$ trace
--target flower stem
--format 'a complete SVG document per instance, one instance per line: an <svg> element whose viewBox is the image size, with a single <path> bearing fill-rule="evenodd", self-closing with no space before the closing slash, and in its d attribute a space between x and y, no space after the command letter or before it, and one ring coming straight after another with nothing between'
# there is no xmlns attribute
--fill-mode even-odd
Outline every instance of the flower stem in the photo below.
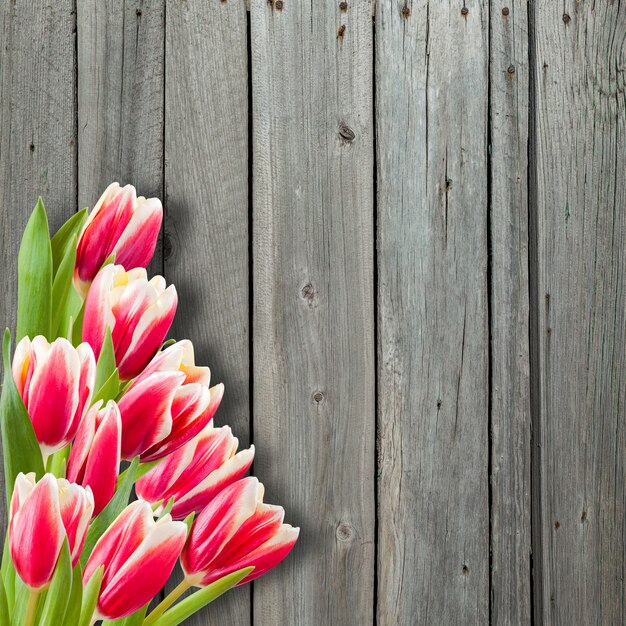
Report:
<svg viewBox="0 0 626 626"><path fill-rule="evenodd" d="M39 590L35 589L30 589L29 592L28 602L25 617L24 626L33 626L36 616L37 602L39 594Z"/></svg>
<svg viewBox="0 0 626 626"><path fill-rule="evenodd" d="M185 578L179 585L175 587L153 611L146 618L143 623L143 626L149 626L155 622L180 596L192 586Z"/></svg>

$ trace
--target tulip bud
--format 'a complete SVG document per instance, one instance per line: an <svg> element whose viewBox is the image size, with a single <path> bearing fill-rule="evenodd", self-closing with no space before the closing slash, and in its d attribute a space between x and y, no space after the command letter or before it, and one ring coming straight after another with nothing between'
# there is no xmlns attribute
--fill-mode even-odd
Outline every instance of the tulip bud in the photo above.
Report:
<svg viewBox="0 0 626 626"><path fill-rule="evenodd" d="M144 462L160 459L176 450L200 432L211 420L220 404L224 389L222 384L209 388L210 372L208 368L195 366L192 343L188 341L181 341L160 352L134 381L119 402L122 424L122 458L131 459L139 453Z"/></svg>
<svg viewBox="0 0 626 626"><path fill-rule="evenodd" d="M69 444L75 435L80 421L90 402L95 384L96 366L94 355L89 345L84 343L75 348L66 339L58 338L51 344L42 336L37 336L32 341L26 336L17 345L12 364L12 373L17 389L21 396L32 423L35 434L45 457Z"/></svg>
<svg viewBox="0 0 626 626"><path fill-rule="evenodd" d="M294 546L299 534L299 529L283 523L284 511L282 507L263 504L262 500L264 491L263 485L253 476L239 480L225 488L198 516L193 523L188 540L181 556L181 562L186 580L190 585L205 586L231 573L250 566L256 568L238 584L243 584L261 576L284 559Z"/></svg>
<svg viewBox="0 0 626 626"><path fill-rule="evenodd" d="M166 504L173 496L174 504L170 514L176 519L183 519L193 512L198 513L207 506L220 491L245 475L252 463L254 456L254 447L237 453L238 441L232 434L230 427L213 428L212 421L200 434L170 455L136 482L136 492L138 497L153 504ZM155 512L160 513L160 506Z"/></svg>
<svg viewBox="0 0 626 626"><path fill-rule="evenodd" d="M129 269L147 266L154 252L162 220L162 206L159 199L153 198L136 197L136 189L130 184L122 188L116 181L107 188L89 216L81 232L78 242L74 281L77 290L84 296L103 263L111 254L115 254L115 262Z"/></svg>
<svg viewBox="0 0 626 626"><path fill-rule="evenodd" d="M128 616L150 601L164 585L171 573L185 543L187 528L183 522L172 521L168 514L155 522L150 505L143 501L135 501L125 508L97 542L85 568L83 579L85 586L99 565L105 568L95 615L99 619L115 620Z"/></svg>
<svg viewBox="0 0 626 626"><path fill-rule="evenodd" d="M157 275L148 281L145 268L138 268L127 271L120 265L106 265L97 275L91 287L86 301L83 325L83 340L90 344L97 359L99 357L106 334L107 327L111 328L116 361L121 379L128 380L140 373L150 361L161 345L172 323L177 305L177 295L174 285L167 287L163 277Z"/></svg>
<svg viewBox="0 0 626 626"><path fill-rule="evenodd" d="M73 566L77 563L84 543L88 526L93 509L93 497L89 488L85 489L64 479L57 479L51 474L47 474L36 484L34 473L25 474L21 473L17 476L10 507L9 546L11 557L17 573L25 584L33 589L40 589L48 585L52 577L64 541L67 536Z"/></svg>
<svg viewBox="0 0 626 626"><path fill-rule="evenodd" d="M102 400L98 400L86 414L79 427L70 455L67 470L67 476L69 480L91 488L94 495L95 505L93 516L98 515L111 499L115 491L121 457L121 418L117 404L112 400L107 403L106 407L102 408Z"/></svg>

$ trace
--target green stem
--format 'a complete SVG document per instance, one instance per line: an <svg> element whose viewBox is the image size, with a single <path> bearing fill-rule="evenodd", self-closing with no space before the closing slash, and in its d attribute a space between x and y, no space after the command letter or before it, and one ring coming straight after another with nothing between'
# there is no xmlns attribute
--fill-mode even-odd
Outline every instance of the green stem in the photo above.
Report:
<svg viewBox="0 0 626 626"><path fill-rule="evenodd" d="M143 626L149 626L155 622L180 596L192 586L185 578L181 583L172 590L166 597L148 616L143 622Z"/></svg>
<svg viewBox="0 0 626 626"><path fill-rule="evenodd" d="M37 602L39 594L39 590L35 589L30 589L29 594L24 626L33 626L36 616Z"/></svg>

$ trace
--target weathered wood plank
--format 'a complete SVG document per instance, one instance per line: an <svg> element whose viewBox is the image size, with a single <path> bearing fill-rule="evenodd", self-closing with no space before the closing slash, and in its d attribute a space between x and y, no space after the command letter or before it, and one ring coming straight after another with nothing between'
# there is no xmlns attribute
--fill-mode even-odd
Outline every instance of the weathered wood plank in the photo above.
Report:
<svg viewBox="0 0 626 626"><path fill-rule="evenodd" d="M78 70L78 205L92 207L110 182L130 183L136 186L138 193L147 197L162 197L163 186L164 24L164 0L151 1L137 0L124 2L89 0L77 3ZM159 244L149 271L162 274L162 248Z"/></svg>
<svg viewBox="0 0 626 626"><path fill-rule="evenodd" d="M491 229L491 447L491 624L529 624L531 620L530 562L531 544L531 488L529 342L528 241L528 119L529 85L527 0L515 0L491 5L490 79L491 99L490 119L491 153L490 221Z"/></svg>
<svg viewBox="0 0 626 626"><path fill-rule="evenodd" d="M247 446L249 439L249 377L248 158L247 22L244 2L208 2L204 0L168 3L166 13L166 79L165 186L166 214L165 277L177 285L180 302L173 333L177 339L189 338L195 343L197 361L211 365L213 382L225 382L226 393L215 423L231 425L242 446ZM235 624L244 626L250 622L250 587L245 587L230 593L200 615L189 620L190 624Z"/></svg>
<svg viewBox="0 0 626 626"><path fill-rule="evenodd" d="M378 182L379 455L378 624L488 624L489 538L488 469L487 185L488 1L448 3L422 1L408 2L376 2L376 63Z"/></svg>
<svg viewBox="0 0 626 626"><path fill-rule="evenodd" d="M536 229L538 246L536 300L538 310L539 374L538 464L541 474L539 499L541 515L536 556L537 624L622 624L626 619L624 602L626 446L623 420L626 403L626 283L624 279L626 240L626 151L626 106L624 72L626 65L626 6L617 2L581 3L569 0L563 4L540 0L534 9L536 100Z"/></svg>
<svg viewBox="0 0 626 626"><path fill-rule="evenodd" d="M251 7L254 179L253 203L254 299L254 436L258 449L255 472L267 486L267 500L284 504L288 520L302 527L300 540L292 556L275 571L254 584L254 623L266 625L371 624L373 617L374 547L374 441L375 435L373 257L373 145L372 24L370 0L353 0L343 13L338 3L253 0Z"/></svg>
<svg viewBox="0 0 626 626"><path fill-rule="evenodd" d="M22 232L39 195L43 197L52 231L56 230L76 209L75 77L74 64L75 51L73 2L69 0L56 0L39 3L21 1L1 3L0 11L0 231L2 238L0 249L0 263L2 267L2 297L0 301L0 323L14 328L17 302L17 255ZM6 520L4 498L0 498L0 507L3 527Z"/></svg>

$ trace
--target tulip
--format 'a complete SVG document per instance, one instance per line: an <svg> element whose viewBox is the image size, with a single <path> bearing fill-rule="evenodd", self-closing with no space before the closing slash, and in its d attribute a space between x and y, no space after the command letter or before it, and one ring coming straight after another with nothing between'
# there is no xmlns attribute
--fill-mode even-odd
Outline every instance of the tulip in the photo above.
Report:
<svg viewBox="0 0 626 626"><path fill-rule="evenodd" d="M299 529L283 523L284 511L282 507L262 503L264 487L254 476L239 480L225 488L198 516L193 523L189 537L181 556L181 562L187 584L191 586L205 586L229 574L251 566L256 568L238 584L243 584L261 576L284 559L294 546L299 534Z"/></svg>
<svg viewBox="0 0 626 626"><path fill-rule="evenodd" d="M48 585L52 577L64 541L67 536L73 567L77 563L84 543L88 526L93 509L93 497L89 488L85 489L64 479L57 479L51 474L47 474L37 483L34 473L25 474L19 473L16 479L10 510L9 535L9 549L15 569L23 582L32 589L38 590Z"/></svg>
<svg viewBox="0 0 626 626"><path fill-rule="evenodd" d="M86 295L89 286L104 262L111 254L115 254L115 261L129 269L147 266L153 255L161 226L163 210L160 200L156 198L137 197L135 188L130 184L122 188L116 181L106 189L86 221L79 238L74 276L74 283L79 293Z"/></svg>
<svg viewBox="0 0 626 626"><path fill-rule="evenodd" d="M210 372L208 368L195 366L192 343L188 341L181 341L160 352L134 381L119 402L122 424L122 458L130 459L139 454L144 462L160 459L176 450L195 436L211 421L222 399L224 388L222 384L209 388Z"/></svg>
<svg viewBox="0 0 626 626"><path fill-rule="evenodd" d="M106 334L107 327L111 328L116 361L121 379L128 380L140 373L150 361L161 345L172 323L177 305L177 295L174 285L167 287L163 277L157 275L148 281L145 268L136 268L127 272L121 265L106 265L97 275L90 289L85 305L82 339L90 344L97 359L100 354Z"/></svg>
<svg viewBox="0 0 626 626"><path fill-rule="evenodd" d="M101 408L103 401L99 399L86 414L79 427L70 455L67 470L67 478L71 481L90 487L94 495L95 505L93 516L98 515L111 499L115 491L121 457L121 418L118 406L114 401L110 400L105 407Z"/></svg>
<svg viewBox="0 0 626 626"><path fill-rule="evenodd" d="M174 503L171 514L174 519L183 519L193 512L197 513L207 506L220 491L245 475L252 463L254 456L254 447L236 453L239 441L232 434L230 427L214 428L211 421L200 434L167 457L154 468L137 481L136 490L138 497L158 506L155 512L160 513L163 505L173 497Z"/></svg>
<svg viewBox="0 0 626 626"><path fill-rule="evenodd" d="M20 394L33 425L33 428L45 458L68 445L74 437L84 413L89 406L95 384L96 366L94 355L89 345L84 343L75 348L66 339L58 338L51 344L42 336L37 336L32 341L26 336L17 345L12 364L12 373L17 389Z"/></svg>
<svg viewBox="0 0 626 626"><path fill-rule="evenodd" d="M105 566L95 616L99 619L115 620L128 616L142 607L163 587L174 567L185 543L187 528L183 522L173 521L168 514L155 522L150 505L143 501L135 501L125 508L97 542L85 568L82 582L87 583L98 567Z"/></svg>

